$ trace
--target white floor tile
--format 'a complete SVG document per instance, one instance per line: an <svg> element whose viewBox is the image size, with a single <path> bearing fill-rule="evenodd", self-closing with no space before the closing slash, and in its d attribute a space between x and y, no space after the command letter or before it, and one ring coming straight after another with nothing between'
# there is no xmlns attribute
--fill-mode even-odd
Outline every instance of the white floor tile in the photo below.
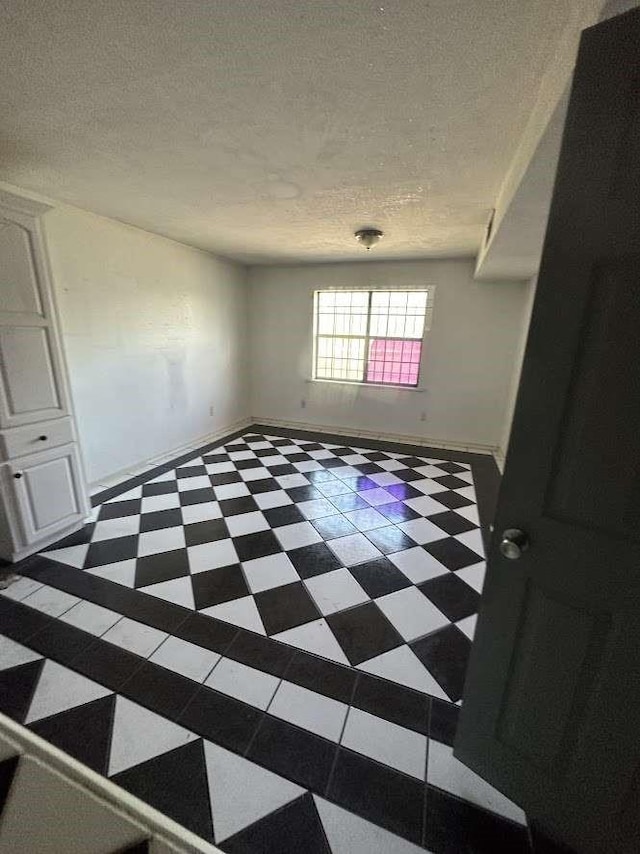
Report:
<svg viewBox="0 0 640 854"><path fill-rule="evenodd" d="M357 668L364 671L428 694L444 700L449 701L448 696L413 652L408 645L403 645L381 655L359 664Z"/></svg>
<svg viewBox="0 0 640 854"><path fill-rule="evenodd" d="M426 850L327 801L314 794L314 799L332 854L430 854Z"/></svg>
<svg viewBox="0 0 640 854"><path fill-rule="evenodd" d="M164 632L125 617L103 635L102 639L146 658L169 636Z"/></svg>
<svg viewBox="0 0 640 854"><path fill-rule="evenodd" d="M468 486L454 490L463 497L477 503L477 498L475 490L473 486Z"/></svg>
<svg viewBox="0 0 640 854"><path fill-rule="evenodd" d="M335 539L326 542L344 566L352 566L381 556L381 552L362 534L358 533Z"/></svg>
<svg viewBox="0 0 640 854"><path fill-rule="evenodd" d="M143 592L164 600L190 609L195 611L195 605L192 587L190 577L183 577L146 586L139 589Z"/></svg>
<svg viewBox="0 0 640 854"><path fill-rule="evenodd" d="M168 509L175 509L180 507L180 499L178 491L164 494L147 496L143 497L141 503L141 513L155 512Z"/></svg>
<svg viewBox="0 0 640 854"><path fill-rule="evenodd" d="M249 490L243 481L237 483L225 484L214 487L215 496L218 501L232 499L232 498L243 497L250 495Z"/></svg>
<svg viewBox="0 0 640 854"><path fill-rule="evenodd" d="M236 467L232 461L218 463L206 464L206 470L209 475L234 472L236 471ZM255 459L255 454L248 452L234 452L233 454L229 454L231 460L236 459L240 459L240 454L245 454L246 456L241 458L251 458Z"/></svg>
<svg viewBox="0 0 640 854"><path fill-rule="evenodd" d="M457 535L455 538L474 551L481 557L485 557L484 544L480 528Z"/></svg>
<svg viewBox="0 0 640 854"><path fill-rule="evenodd" d="M232 624L239 627L245 628L263 635L267 635L261 618L254 601L253 596L247 596L240 599L227 602L201 610L202 611L198 612Z"/></svg>
<svg viewBox="0 0 640 854"><path fill-rule="evenodd" d="M294 467L299 471L303 473L322 470L323 466L315 460L307 460L299 462L293 463Z"/></svg>
<svg viewBox="0 0 640 854"><path fill-rule="evenodd" d="M158 647L149 660L197 682L203 682L220 659L220 655L205 648L192 644L174 636L170 636Z"/></svg>
<svg viewBox="0 0 640 854"><path fill-rule="evenodd" d="M409 587L381 597L376 599L376 603L403 638L407 641L414 640L449 624L449 620L415 587Z"/></svg>
<svg viewBox="0 0 640 854"><path fill-rule="evenodd" d="M336 510L335 506L331 502L326 499L313 499L308 501L298 503L297 506L300 511L307 519L311 520L335 514Z"/></svg>
<svg viewBox="0 0 640 854"><path fill-rule="evenodd" d="M440 484L429 478L425 478L424 480L412 481L410 485L421 492L426 496L428 496L445 491L444 487ZM446 508L442 507L441 512L445 512ZM442 475L443 471L440 471L440 475ZM439 511L431 511L435 513Z"/></svg>
<svg viewBox="0 0 640 854"><path fill-rule="evenodd" d="M452 748L432 739L429 744L429 755L427 781L433 785L465 800L469 801L521 824L527 823L524 812L510 800L454 757Z"/></svg>
<svg viewBox="0 0 640 854"><path fill-rule="evenodd" d="M404 482L391 472L386 472L376 473L371 475L367 475L368 478L381 487L402 483Z"/></svg>
<svg viewBox="0 0 640 854"><path fill-rule="evenodd" d="M360 493L362 498L373 507L380 506L397 501L396 497L392 495L384 489L380 487L374 489L366 490Z"/></svg>
<svg viewBox="0 0 640 854"><path fill-rule="evenodd" d="M348 570L344 568L329 572L307 579L304 583L322 614L327 615L368 601L369 597Z"/></svg>
<svg viewBox="0 0 640 854"><path fill-rule="evenodd" d="M278 686L280 680L274 676L227 658L222 658L206 681L206 685L220 692L240 700L264 711L268 706Z"/></svg>
<svg viewBox="0 0 640 854"><path fill-rule="evenodd" d="M276 477L276 480L283 489L289 489L302 486L309 486L309 481L301 474L290 474Z"/></svg>
<svg viewBox="0 0 640 854"><path fill-rule="evenodd" d="M377 528L389 525L389 520L384 516L372 507L344 513L345 517L360 531L368 531Z"/></svg>
<svg viewBox="0 0 640 854"><path fill-rule="evenodd" d="M326 658L348 666L350 663L325 620L319 619L285 631L273 636L277 640L281 641L290 645L319 655Z"/></svg>
<svg viewBox="0 0 640 854"><path fill-rule="evenodd" d="M278 553L248 561L242 563L245 577L252 593L255 593L301 580L295 568L285 553Z"/></svg>
<svg viewBox="0 0 640 854"><path fill-rule="evenodd" d="M328 480L323 482L314 483L314 488L315 488L326 497L338 496L354 491L341 480Z"/></svg>
<svg viewBox="0 0 640 854"><path fill-rule="evenodd" d="M25 722L28 723L45 718L82 704L107 696L113 692L87 678L52 661L46 660L33 696Z"/></svg>
<svg viewBox="0 0 640 854"><path fill-rule="evenodd" d="M242 470L239 473L243 481L248 482L269 478L272 476L268 469L262 467Z"/></svg>
<svg viewBox="0 0 640 854"><path fill-rule="evenodd" d="M175 470L170 470L157 476L148 482L151 482L149 483L165 482L174 480L176 477Z"/></svg>
<svg viewBox="0 0 640 854"><path fill-rule="evenodd" d="M43 553L47 558L78 568L83 569L89 547L88 543L83 545L72 546L48 551Z"/></svg>
<svg viewBox="0 0 640 854"><path fill-rule="evenodd" d="M416 584L449 572L447 568L440 563L420 546L397 552L386 556L412 583Z"/></svg>
<svg viewBox="0 0 640 854"><path fill-rule="evenodd" d="M321 542L322 539L315 528L308 522L301 522L275 528L274 532L282 547L286 550L291 550L316 543Z"/></svg>
<svg viewBox="0 0 640 854"><path fill-rule="evenodd" d="M111 776L197 739L197 735L119 695L116 701L107 776Z"/></svg>
<svg viewBox="0 0 640 854"><path fill-rule="evenodd" d="M193 477L183 477L177 479L178 491L183 492L190 491L196 489L211 488L211 482L208 475L201 475Z"/></svg>
<svg viewBox="0 0 640 854"><path fill-rule="evenodd" d="M263 510L281 506L290 505L294 503L292 500L284 490L275 490L255 495L254 499L259 507Z"/></svg>
<svg viewBox="0 0 640 854"><path fill-rule="evenodd" d="M84 570L89 574L97 576L131 588L135 587L136 559L130 559Z"/></svg>
<svg viewBox="0 0 640 854"><path fill-rule="evenodd" d="M421 780L425 779L427 747L427 737L351 706L341 743L343 746Z"/></svg>
<svg viewBox="0 0 640 854"><path fill-rule="evenodd" d="M43 656L5 636L0 636L0 670L4 670L41 659Z"/></svg>
<svg viewBox="0 0 640 854"><path fill-rule="evenodd" d="M54 617L58 617L80 601L80 599L65 592L48 586L44 585L23 600L24 604L40 611Z"/></svg>
<svg viewBox="0 0 640 854"><path fill-rule="evenodd" d="M463 580L479 593L482 593L483 589L486 570L486 564L484 561L458 571L454 574Z"/></svg>
<svg viewBox="0 0 640 854"><path fill-rule="evenodd" d="M27 577L19 577L7 587L0 590L0 594L6 598L16 601L21 601L42 587L42 583Z"/></svg>
<svg viewBox="0 0 640 854"><path fill-rule="evenodd" d="M426 519L416 519L400 523L398 527L417 543L421 545L441 539L446 538L447 534L440 528ZM413 499L414 501L431 500L427 498L422 499ZM440 512L442 512L442 506L440 505ZM432 513L438 511L431 511Z"/></svg>
<svg viewBox="0 0 640 854"><path fill-rule="evenodd" d="M138 546L138 556L141 557L160 553L185 547L185 541L184 528L180 526L144 532L139 535Z"/></svg>
<svg viewBox="0 0 640 854"><path fill-rule="evenodd" d="M239 536L266 530L270 527L262 512L258 511L234 515L226 518L226 524L230 534L233 536Z"/></svg>
<svg viewBox="0 0 640 854"><path fill-rule="evenodd" d="M345 704L289 682L283 680L269 708L269 714L273 715L333 741L339 740L348 708Z"/></svg>
<svg viewBox="0 0 640 854"><path fill-rule="evenodd" d="M477 613L458 621L456 624L464 633L470 640L474 639L475 630L477 621Z"/></svg>
<svg viewBox="0 0 640 854"><path fill-rule="evenodd" d="M480 523L477 505L473 504L466 507L457 508L455 512L477 525L481 524Z"/></svg>
<svg viewBox="0 0 640 854"><path fill-rule="evenodd" d="M440 468L437 465L427 464L426 465L418 467L415 469L418 473L422 474L425 478L430 479L444 476L445 472ZM442 484L435 484L439 487L439 491L443 490Z"/></svg>
<svg viewBox="0 0 640 854"><path fill-rule="evenodd" d="M121 619L121 615L111 610L87 601L81 601L60 617L62 621L97 636L101 636Z"/></svg>
<svg viewBox="0 0 640 854"><path fill-rule="evenodd" d="M238 557L231 538L189 547L187 549L190 570L192 574L197 573L224 566L227 566L238 563Z"/></svg>
<svg viewBox="0 0 640 854"><path fill-rule="evenodd" d="M184 524L189 524L222 518L222 513L217 501L213 501L184 506L181 511Z"/></svg>
<svg viewBox="0 0 640 854"><path fill-rule="evenodd" d="M412 509L419 513L423 516L427 516L439 513L444 512L442 505L439 502L427 495L424 495L420 497L406 500L404 503ZM417 522L421 520L413 520Z"/></svg>

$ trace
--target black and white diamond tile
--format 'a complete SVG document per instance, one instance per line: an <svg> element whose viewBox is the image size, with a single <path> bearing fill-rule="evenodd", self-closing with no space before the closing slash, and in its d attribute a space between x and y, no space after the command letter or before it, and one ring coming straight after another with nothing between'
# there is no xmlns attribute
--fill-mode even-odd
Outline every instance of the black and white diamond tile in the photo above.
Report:
<svg viewBox="0 0 640 854"><path fill-rule="evenodd" d="M458 702L484 576L484 559L472 473L468 464L283 437L248 434L112 498L94 511L94 520L84 531L44 552L47 557L103 578L340 662L366 670L445 699Z"/></svg>

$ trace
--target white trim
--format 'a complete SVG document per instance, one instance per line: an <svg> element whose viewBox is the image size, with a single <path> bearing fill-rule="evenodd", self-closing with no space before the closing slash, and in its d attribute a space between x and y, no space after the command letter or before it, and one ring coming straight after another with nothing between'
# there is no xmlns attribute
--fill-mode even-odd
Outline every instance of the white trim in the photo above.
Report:
<svg viewBox="0 0 640 854"><path fill-rule="evenodd" d="M0 713L0 735L3 741L8 741L18 754L30 757L43 764L66 781L80 788L85 796L95 799L130 823L139 826L142 835L152 835L155 840L169 844L181 852L196 852L204 854L222 854L219 849L177 823L144 802L84 765L27 729Z"/></svg>
<svg viewBox="0 0 640 854"><path fill-rule="evenodd" d="M495 449L493 454L496 464L501 474L505 473L504 472L505 462L505 451L500 447Z"/></svg>
<svg viewBox="0 0 640 854"><path fill-rule="evenodd" d="M407 444L449 450L491 455L496 453L496 447L487 444L444 441L437 438L404 434L395 434L350 428L335 424L329 425L318 424L307 422L298 422L279 420L254 415L251 420L253 424L323 433L342 435L362 439L371 439L394 443Z"/></svg>
<svg viewBox="0 0 640 854"><path fill-rule="evenodd" d="M252 422L251 418L246 417L215 431L193 439L161 454L133 463L132 465L101 478L89 484L89 491L91 495L109 488L158 466L190 451L211 443L228 435L250 426Z"/></svg>

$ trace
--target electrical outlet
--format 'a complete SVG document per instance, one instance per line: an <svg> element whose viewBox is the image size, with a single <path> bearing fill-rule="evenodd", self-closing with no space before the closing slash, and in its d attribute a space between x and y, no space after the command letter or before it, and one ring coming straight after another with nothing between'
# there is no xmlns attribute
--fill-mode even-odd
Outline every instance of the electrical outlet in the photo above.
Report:
<svg viewBox="0 0 640 854"><path fill-rule="evenodd" d="M425 422L427 418L427 414L424 410L420 415L420 420L421 422Z"/></svg>
<svg viewBox="0 0 640 854"><path fill-rule="evenodd" d="M300 407L301 409L305 409L307 404L306 399L301 399L300 403Z"/></svg>
<svg viewBox="0 0 640 854"><path fill-rule="evenodd" d="M209 415L212 416L214 415L214 408L212 404L209 408Z"/></svg>

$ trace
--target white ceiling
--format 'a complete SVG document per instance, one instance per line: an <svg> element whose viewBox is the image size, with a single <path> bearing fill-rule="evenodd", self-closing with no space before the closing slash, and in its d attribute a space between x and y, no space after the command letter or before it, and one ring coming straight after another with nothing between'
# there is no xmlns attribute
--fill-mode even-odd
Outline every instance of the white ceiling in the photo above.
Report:
<svg viewBox="0 0 640 854"><path fill-rule="evenodd" d="M183 0L5 0L0 5L0 178L15 185L247 262L350 259L366 257L351 235L358 226L373 224L387 233L371 255L380 258L472 255L479 249L486 220L525 125L560 34L579 0Z"/></svg>

